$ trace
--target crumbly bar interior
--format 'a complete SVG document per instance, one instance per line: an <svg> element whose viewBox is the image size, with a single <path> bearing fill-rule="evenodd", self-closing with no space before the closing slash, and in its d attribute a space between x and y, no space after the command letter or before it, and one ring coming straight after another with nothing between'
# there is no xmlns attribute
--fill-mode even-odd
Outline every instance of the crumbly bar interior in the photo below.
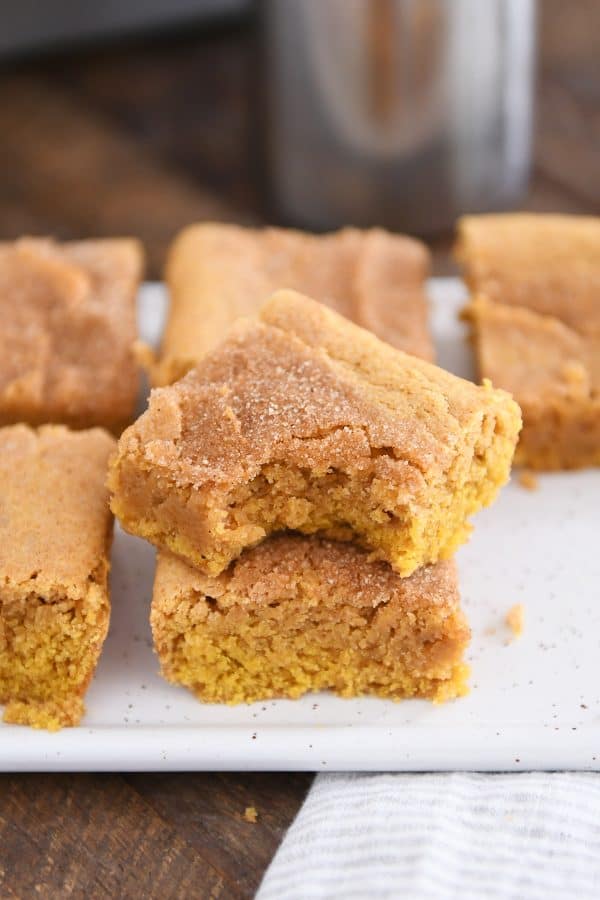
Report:
<svg viewBox="0 0 600 900"><path fill-rule="evenodd" d="M283 582L275 575L261 602L252 602L252 588L241 593L238 587L214 579L213 596L206 592L210 585L175 590L168 599L155 596L152 613L153 632L163 674L170 681L190 688L201 701L234 704L278 697L296 698L307 692L329 689L344 697L372 694L397 700L410 697L425 697L440 702L466 693L467 668L462 657L470 632L458 602L444 602L426 590L406 603L401 591L392 596L388 589L384 602L375 603L368 589L349 593L339 561L337 570L325 578L322 567L298 569ZM398 579L385 564L366 564L386 570L385 577L408 583L421 577L426 585L431 570L426 569L409 579Z"/></svg>
<svg viewBox="0 0 600 900"><path fill-rule="evenodd" d="M368 468L356 472L332 469L325 472L278 463L267 464L251 482L209 495L194 490L184 492L163 473L152 471L132 473L131 481L123 471L118 499L113 500L113 509L124 527L202 568L209 574L218 574L246 548L255 546L272 533L291 529L305 534L319 533L334 540L353 541L371 552L373 558L388 560L399 573L407 576L424 563L449 558L468 537L472 527L466 518L492 501L507 476L507 447L511 437L502 433L503 423L490 417L467 457L456 458L452 471L428 484L422 473L390 455L376 454ZM403 492L407 494L405 504L398 501Z"/></svg>
<svg viewBox="0 0 600 900"><path fill-rule="evenodd" d="M0 589L0 703L5 704L4 721L51 730L78 724L84 712L83 696L94 671L108 627L109 613L105 575L104 584L91 581L85 596L67 591L46 592L43 596L35 592L35 581L25 590Z"/></svg>

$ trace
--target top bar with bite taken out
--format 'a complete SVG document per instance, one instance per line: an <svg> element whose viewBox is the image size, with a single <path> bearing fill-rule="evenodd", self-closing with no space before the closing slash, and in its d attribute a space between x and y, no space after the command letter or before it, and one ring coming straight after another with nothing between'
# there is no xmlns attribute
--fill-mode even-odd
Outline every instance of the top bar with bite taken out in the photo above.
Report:
<svg viewBox="0 0 600 900"><path fill-rule="evenodd" d="M316 302L291 291L279 291L262 307L259 320L240 320L225 339L201 364L175 385L153 391L148 410L122 435L109 477L113 509L125 528L174 553L207 574L217 575L246 548L256 545L271 533L286 530L354 541L407 576L420 566L450 556L469 533L468 516L492 501L507 479L521 421L519 408L508 394L462 380L426 362L398 351Z"/></svg>

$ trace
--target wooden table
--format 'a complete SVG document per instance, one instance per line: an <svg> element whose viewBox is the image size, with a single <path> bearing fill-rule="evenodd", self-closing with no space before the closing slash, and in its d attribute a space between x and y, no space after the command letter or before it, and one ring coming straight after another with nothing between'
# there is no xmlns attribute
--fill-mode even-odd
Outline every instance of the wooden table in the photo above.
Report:
<svg viewBox="0 0 600 900"><path fill-rule="evenodd" d="M201 217L250 222L266 220L254 162L258 140L250 94L254 57L248 22L211 31L187 29L187 33L4 67L0 79L0 239L26 232L72 237L122 233L141 236L149 253L149 277L159 277L167 244L178 227ZM311 774L138 774L134 775L42 775L0 776L0 898L141 898L251 897L268 863L308 789ZM600 1L580 0L575 7L560 0L541 0L540 69L534 169L525 209L600 213ZM448 271L449 234L433 242L436 271ZM250 825L242 816L247 805L258 808L258 822Z"/></svg>

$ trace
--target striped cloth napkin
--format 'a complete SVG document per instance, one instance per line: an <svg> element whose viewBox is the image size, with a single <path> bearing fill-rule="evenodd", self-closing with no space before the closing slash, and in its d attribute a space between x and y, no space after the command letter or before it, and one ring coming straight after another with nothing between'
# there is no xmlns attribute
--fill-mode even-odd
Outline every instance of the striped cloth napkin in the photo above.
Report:
<svg viewBox="0 0 600 900"><path fill-rule="evenodd" d="M436 774L341 774L319 775L265 876L257 896L259 900L288 900L385 898L480 900L484 897L521 900L548 900L552 898L600 898L600 775L591 773L531 773L515 774L440 773Z"/></svg>

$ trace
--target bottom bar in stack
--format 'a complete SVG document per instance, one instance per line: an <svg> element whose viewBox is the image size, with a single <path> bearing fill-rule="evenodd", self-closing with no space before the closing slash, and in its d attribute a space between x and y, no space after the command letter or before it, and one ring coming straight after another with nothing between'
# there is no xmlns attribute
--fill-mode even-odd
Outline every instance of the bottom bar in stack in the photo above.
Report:
<svg viewBox="0 0 600 900"><path fill-rule="evenodd" d="M307 692L329 689L345 697L372 694L393 699L424 697L440 702L466 693L467 668L462 656L471 634L460 605L454 561L441 562L421 569L408 578L401 578L385 563L370 560L366 552L352 545L296 535L274 536L243 555L218 577L206 576L167 552L159 552L152 608L152 629L163 675L170 681L190 688L201 701L234 704L278 697L296 698Z"/></svg>

